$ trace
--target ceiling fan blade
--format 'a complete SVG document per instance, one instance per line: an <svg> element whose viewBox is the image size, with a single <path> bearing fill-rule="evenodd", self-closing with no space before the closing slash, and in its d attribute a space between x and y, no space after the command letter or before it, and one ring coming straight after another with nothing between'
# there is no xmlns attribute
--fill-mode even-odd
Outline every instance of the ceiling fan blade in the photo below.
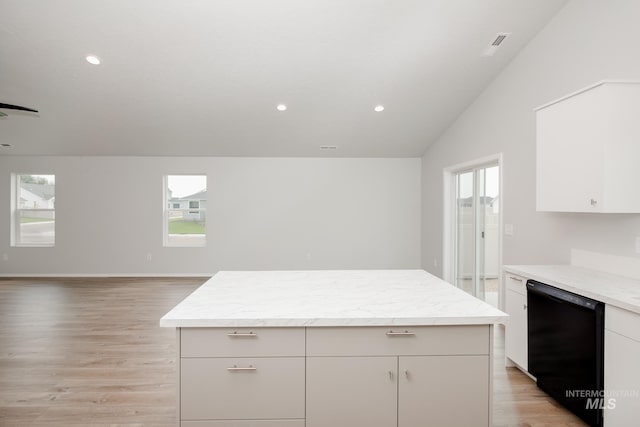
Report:
<svg viewBox="0 0 640 427"><path fill-rule="evenodd" d="M33 112L38 113L38 110L33 109L25 107L15 105L0 103L0 109L8 109L24 111Z"/></svg>

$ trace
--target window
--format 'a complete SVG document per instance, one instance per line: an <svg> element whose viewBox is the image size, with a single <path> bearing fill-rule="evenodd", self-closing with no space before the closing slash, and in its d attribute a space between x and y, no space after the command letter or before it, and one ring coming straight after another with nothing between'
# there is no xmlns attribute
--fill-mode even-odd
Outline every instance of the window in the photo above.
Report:
<svg viewBox="0 0 640 427"><path fill-rule="evenodd" d="M194 209L198 209L200 208L200 204L199 201L195 201L191 200L193 201L189 201L189 210L190 208L189 214L196 214L199 212L196 210L191 210Z"/></svg>
<svg viewBox="0 0 640 427"><path fill-rule="evenodd" d="M11 242L12 246L54 246L55 242L55 175L12 174L11 178L12 186L12 198L11 202L12 212L12 225Z"/></svg>
<svg viewBox="0 0 640 427"><path fill-rule="evenodd" d="M164 206L166 206L164 225L164 246L204 246L206 242L206 208L207 186L206 175L166 175L165 180L165 201Z"/></svg>

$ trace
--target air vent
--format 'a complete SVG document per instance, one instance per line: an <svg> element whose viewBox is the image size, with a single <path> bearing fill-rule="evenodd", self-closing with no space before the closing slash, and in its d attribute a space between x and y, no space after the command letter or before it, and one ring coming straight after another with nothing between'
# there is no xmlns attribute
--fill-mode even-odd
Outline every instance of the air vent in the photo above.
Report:
<svg viewBox="0 0 640 427"><path fill-rule="evenodd" d="M328 146L320 146L320 149L323 150L335 150L339 147L335 146L331 146L327 145Z"/></svg>
<svg viewBox="0 0 640 427"><path fill-rule="evenodd" d="M486 48L483 54L483 56L493 56L504 41L511 33L498 33L495 37L491 44Z"/></svg>
<svg viewBox="0 0 640 427"><path fill-rule="evenodd" d="M506 38L509 34L507 33L499 33L491 45L494 46L500 46L500 45Z"/></svg>

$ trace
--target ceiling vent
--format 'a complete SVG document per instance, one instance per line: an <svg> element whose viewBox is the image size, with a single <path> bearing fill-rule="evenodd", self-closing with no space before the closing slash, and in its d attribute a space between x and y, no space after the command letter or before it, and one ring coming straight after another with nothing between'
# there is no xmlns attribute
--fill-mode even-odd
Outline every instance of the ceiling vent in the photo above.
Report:
<svg viewBox="0 0 640 427"><path fill-rule="evenodd" d="M332 146L327 145L323 146L320 146L320 149L323 150L336 150L337 148L337 146Z"/></svg>
<svg viewBox="0 0 640 427"><path fill-rule="evenodd" d="M502 44L505 40L511 33L498 33L495 37L491 44L486 48L483 54L483 56L492 56L496 53L498 49Z"/></svg>

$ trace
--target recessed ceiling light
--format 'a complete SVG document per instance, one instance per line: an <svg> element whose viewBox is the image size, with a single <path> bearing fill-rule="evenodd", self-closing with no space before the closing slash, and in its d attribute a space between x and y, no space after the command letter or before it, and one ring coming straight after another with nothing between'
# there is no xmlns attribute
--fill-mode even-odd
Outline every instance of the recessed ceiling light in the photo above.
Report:
<svg viewBox="0 0 640 427"><path fill-rule="evenodd" d="M377 105L374 109L375 112L380 112L384 111L385 107L382 105Z"/></svg>
<svg viewBox="0 0 640 427"><path fill-rule="evenodd" d="M280 105L276 105L278 106L276 107L278 111L282 111L281 112L286 110L287 108L287 106L283 104L278 104Z"/></svg>
<svg viewBox="0 0 640 427"><path fill-rule="evenodd" d="M102 62L101 61L97 56L92 55L88 55L87 57L86 55L86 61L93 65L98 65Z"/></svg>

